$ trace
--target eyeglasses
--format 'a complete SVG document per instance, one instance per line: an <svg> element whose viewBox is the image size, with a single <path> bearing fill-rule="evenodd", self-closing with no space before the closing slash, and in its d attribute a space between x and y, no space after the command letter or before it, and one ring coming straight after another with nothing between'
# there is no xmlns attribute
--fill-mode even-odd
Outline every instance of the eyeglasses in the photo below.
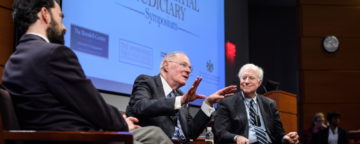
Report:
<svg viewBox="0 0 360 144"><path fill-rule="evenodd" d="M189 68L190 70L190 74L193 70L192 67L190 67L192 66L185 62L180 63L173 61L169 61L167 62L172 62L177 64L183 67L184 68Z"/></svg>

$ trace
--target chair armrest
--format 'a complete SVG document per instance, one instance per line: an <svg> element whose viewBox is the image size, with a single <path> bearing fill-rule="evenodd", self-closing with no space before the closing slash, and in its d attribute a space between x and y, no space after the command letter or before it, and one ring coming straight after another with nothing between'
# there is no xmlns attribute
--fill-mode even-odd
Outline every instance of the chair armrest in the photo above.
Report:
<svg viewBox="0 0 360 144"><path fill-rule="evenodd" d="M13 140L34 141L75 141L87 142L96 141L108 141L106 142L115 141L123 142L126 144L132 144L133 142L133 138L132 133L128 132L100 132L78 131L30 131L16 130L12 130L10 131L3 131L3 136L4 140Z"/></svg>

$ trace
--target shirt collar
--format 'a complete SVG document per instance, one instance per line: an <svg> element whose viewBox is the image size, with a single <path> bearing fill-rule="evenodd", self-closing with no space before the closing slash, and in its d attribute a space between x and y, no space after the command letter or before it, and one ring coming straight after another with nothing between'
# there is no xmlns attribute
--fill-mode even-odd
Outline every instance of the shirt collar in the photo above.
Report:
<svg viewBox="0 0 360 144"><path fill-rule="evenodd" d="M258 95L256 92L256 96L253 98L246 98L243 92L241 91L243 97L246 103L250 103L251 100L254 100L254 103L257 104L257 95Z"/></svg>
<svg viewBox="0 0 360 144"><path fill-rule="evenodd" d="M171 88L164 78L160 75L161 80L163 87L163 89L166 97L172 90Z"/></svg>
<svg viewBox="0 0 360 144"><path fill-rule="evenodd" d="M338 132L338 127L335 128L334 133L332 131L330 127L329 128L329 133L333 134L337 134Z"/></svg>
<svg viewBox="0 0 360 144"><path fill-rule="evenodd" d="M38 36L45 40L47 43L51 43L50 42L47 37L43 36L44 35L37 33L31 32L26 34L30 34Z"/></svg>

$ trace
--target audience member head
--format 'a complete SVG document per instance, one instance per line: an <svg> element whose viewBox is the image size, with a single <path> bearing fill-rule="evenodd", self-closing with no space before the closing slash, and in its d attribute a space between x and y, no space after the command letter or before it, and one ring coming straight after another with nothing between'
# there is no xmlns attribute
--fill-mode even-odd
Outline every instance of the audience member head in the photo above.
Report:
<svg viewBox="0 0 360 144"><path fill-rule="evenodd" d="M161 76L165 79L172 89L177 89L185 85L189 77L192 70L191 71L191 66L189 58L184 53L180 52L173 52L168 54L163 58L163 59L160 66L160 72Z"/></svg>
<svg viewBox="0 0 360 144"><path fill-rule="evenodd" d="M59 0L15 0L13 4L13 18L15 26L18 28L19 35L22 35L28 32L33 32L41 34L43 33L48 38L50 42L64 44L64 36L66 29L62 22L63 14L59 4Z"/></svg>
<svg viewBox="0 0 360 144"><path fill-rule="evenodd" d="M313 132L315 132L315 133L321 130L322 129L327 127L327 124L326 123L324 114L321 112L314 114L312 124Z"/></svg>
<svg viewBox="0 0 360 144"><path fill-rule="evenodd" d="M263 72L262 68L253 64L245 64L244 67L243 65L239 71L238 76L240 80L240 88L243 92L246 97L255 97L256 95L256 91L261 84L262 82L263 76Z"/></svg>
<svg viewBox="0 0 360 144"><path fill-rule="evenodd" d="M327 113L327 121L329 122L330 126L334 127L338 127L340 123L340 121L341 115L339 113L335 112L331 112Z"/></svg>

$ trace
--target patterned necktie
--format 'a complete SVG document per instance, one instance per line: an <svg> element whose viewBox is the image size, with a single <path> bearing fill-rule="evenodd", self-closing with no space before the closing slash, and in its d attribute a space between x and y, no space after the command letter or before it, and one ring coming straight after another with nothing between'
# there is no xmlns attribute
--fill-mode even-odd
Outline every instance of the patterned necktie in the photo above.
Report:
<svg viewBox="0 0 360 144"><path fill-rule="evenodd" d="M166 96L166 98L170 98L175 97L175 93L176 92L172 91Z"/></svg>
<svg viewBox="0 0 360 144"><path fill-rule="evenodd" d="M250 109L249 107L250 115L250 124L253 125L257 139L259 143L260 144L267 144L268 142L267 140L265 131L259 126L260 124L260 119L259 119L255 109L254 106L254 101L253 98L250 102Z"/></svg>
<svg viewBox="0 0 360 144"><path fill-rule="evenodd" d="M173 134L172 139L175 139L182 140L183 143L186 140L180 124L179 117L178 113L177 112L176 116L172 117L172 121L173 119L174 123L177 123L175 124L175 128L174 135ZM175 91L172 91L165 97L170 98L177 96L175 95Z"/></svg>
<svg viewBox="0 0 360 144"><path fill-rule="evenodd" d="M183 140L182 141L182 143L186 142L186 139L182 130L179 119L178 120L177 118L176 123L174 134L172 138L173 139Z"/></svg>

